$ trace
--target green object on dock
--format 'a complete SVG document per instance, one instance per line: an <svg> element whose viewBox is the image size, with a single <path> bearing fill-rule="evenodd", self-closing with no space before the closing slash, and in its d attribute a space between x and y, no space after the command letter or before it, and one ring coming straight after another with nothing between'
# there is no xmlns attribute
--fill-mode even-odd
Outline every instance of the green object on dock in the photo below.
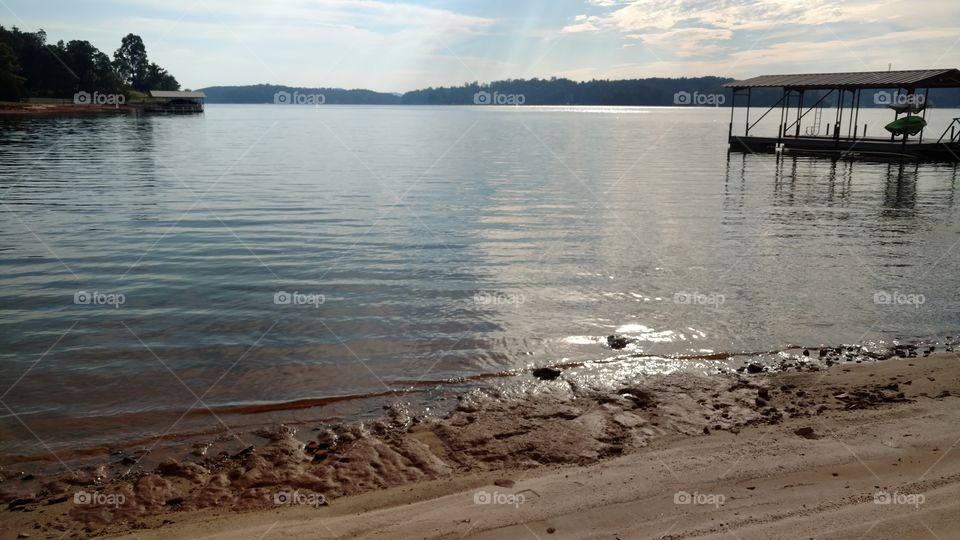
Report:
<svg viewBox="0 0 960 540"><path fill-rule="evenodd" d="M912 136L920 132L927 124L923 118L918 116L908 116L894 121L885 126L886 130L895 135L901 135L908 134Z"/></svg>

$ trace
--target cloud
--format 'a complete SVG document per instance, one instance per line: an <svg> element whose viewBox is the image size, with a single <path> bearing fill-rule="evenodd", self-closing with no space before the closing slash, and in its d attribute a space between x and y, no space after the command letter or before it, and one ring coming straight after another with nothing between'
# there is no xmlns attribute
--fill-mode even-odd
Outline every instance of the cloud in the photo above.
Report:
<svg viewBox="0 0 960 540"><path fill-rule="evenodd" d="M668 49L674 55L680 57L689 57L713 54L729 50L729 47L722 45L733 37L733 30L718 28L705 28L691 27L689 28L678 28L660 32L628 35L628 37L640 40L645 44L660 50Z"/></svg>
<svg viewBox="0 0 960 540"><path fill-rule="evenodd" d="M574 23L566 26L560 31L563 33L574 33L598 31L601 29L600 25L604 23L604 19L600 17L583 15L579 15L574 18Z"/></svg>
<svg viewBox="0 0 960 540"><path fill-rule="evenodd" d="M896 69L951 67L951 63L943 61L950 56L951 45L955 44L958 37L954 29L912 30L887 33L862 39L854 43L836 37L813 42L783 41L760 47L731 52L725 59L722 74L738 78L744 78L763 73L773 73L867 71L885 71L890 63ZM637 62L603 67L565 71L561 75L581 79L612 77L617 78L629 78L641 76L675 77L717 75L719 71L717 61L681 58L677 59L662 59L652 62ZM917 58L924 58L919 64Z"/></svg>
<svg viewBox="0 0 960 540"><path fill-rule="evenodd" d="M187 86L276 82L308 86L351 86L390 90L417 87L424 83L450 82L442 79L412 80L411 74L422 73L421 65L441 70L461 81L474 78L448 47L486 33L498 21L492 18L470 15L414 3L373 0L273 0L269 2L234 0L110 0L117 9L108 11L98 23L142 35L153 59L176 75ZM115 35L109 38L117 43L120 37Z"/></svg>
<svg viewBox="0 0 960 540"><path fill-rule="evenodd" d="M367 87L388 91L517 77L567 75L578 79L715 74L737 76L768 72L885 69L889 62L899 69L948 66L956 60L960 0L583 0L578 5L572 1L536 0L507 10L501 2L462 3L421 0L94 0L82 7L69 0L50 0L42 8L33 0L5 0L13 11L50 32L50 39L87 39L109 54L118 46L121 36L129 32L143 36L152 60L168 69L186 86L272 82L309 86Z"/></svg>
<svg viewBox="0 0 960 540"><path fill-rule="evenodd" d="M494 23L492 19L461 14L456 12L409 3L372 0L272 0L268 3L248 0L205 0L200 2L189 0L117 0L117 6L133 6L181 19L207 15L215 21L229 21L234 20L294 23L307 26L334 27L362 29L377 33L389 33L401 30L422 29L469 31Z"/></svg>
<svg viewBox="0 0 960 540"><path fill-rule="evenodd" d="M960 17L960 3L955 0L850 0L842 2L833 0L729 0L587 0L585 13L578 15L560 31L566 34L618 34L625 44L640 44L655 61L610 67L611 76L626 70L667 71L674 75L710 72L742 72L744 68L794 63L807 72L811 63L823 68L824 64L845 65L849 69L880 69L887 65L885 57L898 58L902 67L925 66L939 56L930 52L948 50L952 43L947 34L957 36L956 22Z"/></svg>
<svg viewBox="0 0 960 540"><path fill-rule="evenodd" d="M789 25L812 25L849 20L858 20L871 11L879 11L892 1L856 0L841 3L831 0L807 0L800 2L793 0L732 0L721 2L705 0L635 0L631 1L593 0L588 4L602 8L613 8L603 15L589 17L596 29L615 29L625 33L635 33L640 31L669 30L687 26L735 31L740 30L759 30Z"/></svg>

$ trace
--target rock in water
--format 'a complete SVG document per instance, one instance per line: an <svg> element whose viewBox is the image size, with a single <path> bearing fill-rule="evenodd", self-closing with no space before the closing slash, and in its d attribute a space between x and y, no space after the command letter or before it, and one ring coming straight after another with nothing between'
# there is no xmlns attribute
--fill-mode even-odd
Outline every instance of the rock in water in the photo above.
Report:
<svg viewBox="0 0 960 540"><path fill-rule="evenodd" d="M552 368L546 367L536 369L532 371L533 376L541 380L554 380L558 378L562 372L559 370Z"/></svg>
<svg viewBox="0 0 960 540"><path fill-rule="evenodd" d="M753 374L760 373L764 371L764 369L761 365L751 363L747 367L747 372Z"/></svg>
<svg viewBox="0 0 960 540"><path fill-rule="evenodd" d="M618 350L623 349L629 344L630 340L626 337L615 335L611 335L607 337L607 344L613 349Z"/></svg>

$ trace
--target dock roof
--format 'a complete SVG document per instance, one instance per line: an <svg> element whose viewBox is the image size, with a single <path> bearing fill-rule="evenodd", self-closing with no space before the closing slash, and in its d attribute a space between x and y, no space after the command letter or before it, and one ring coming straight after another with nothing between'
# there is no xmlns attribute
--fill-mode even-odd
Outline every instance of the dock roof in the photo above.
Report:
<svg viewBox="0 0 960 540"><path fill-rule="evenodd" d="M157 98L188 99L205 98L206 96L204 92L200 91L176 91L152 90L150 92L151 97Z"/></svg>
<svg viewBox="0 0 960 540"><path fill-rule="evenodd" d="M860 88L960 88L960 70L954 68L940 69L896 71L834 73L771 75L764 75L743 80L726 83L724 87L736 89L763 87L778 87L796 89L824 89L843 88L847 89Z"/></svg>

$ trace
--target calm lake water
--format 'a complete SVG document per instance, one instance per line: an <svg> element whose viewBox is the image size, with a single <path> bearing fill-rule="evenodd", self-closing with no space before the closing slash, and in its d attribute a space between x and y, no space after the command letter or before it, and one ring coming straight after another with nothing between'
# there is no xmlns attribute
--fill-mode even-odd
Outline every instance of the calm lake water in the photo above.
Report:
<svg viewBox="0 0 960 540"><path fill-rule="evenodd" d="M108 446L122 439L199 428L212 417L181 416L192 407L230 413L231 407L374 394L422 383L559 363L610 358L603 337L617 332L638 340L628 351L668 356L922 338L942 341L960 331L958 166L939 164L853 163L822 158L727 154L728 109L209 106L202 116L42 118L0 122L0 454ZM882 110L860 113L878 127L889 120ZM931 111L942 118L960 116L959 111Z"/></svg>

